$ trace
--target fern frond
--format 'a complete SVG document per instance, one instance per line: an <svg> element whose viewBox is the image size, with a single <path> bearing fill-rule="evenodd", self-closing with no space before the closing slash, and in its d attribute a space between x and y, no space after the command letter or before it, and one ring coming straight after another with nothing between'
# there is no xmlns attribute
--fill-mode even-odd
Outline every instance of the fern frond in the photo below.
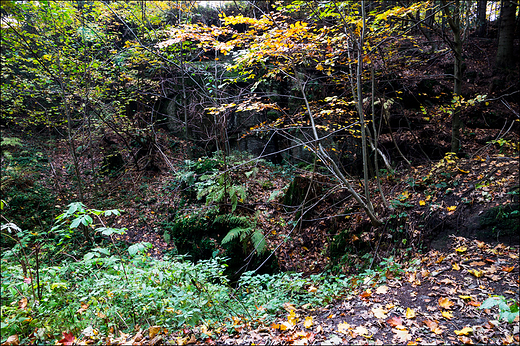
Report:
<svg viewBox="0 0 520 346"><path fill-rule="evenodd" d="M251 240L257 254L260 254L266 251L267 245L265 238L261 230L256 230L252 233L251 238Z"/></svg>
<svg viewBox="0 0 520 346"><path fill-rule="evenodd" d="M221 244L226 244L230 242L236 238L240 236L241 240L243 239L245 233L246 237L248 235L251 230L251 228L243 228L237 227L232 229L231 229L223 239L222 238Z"/></svg>

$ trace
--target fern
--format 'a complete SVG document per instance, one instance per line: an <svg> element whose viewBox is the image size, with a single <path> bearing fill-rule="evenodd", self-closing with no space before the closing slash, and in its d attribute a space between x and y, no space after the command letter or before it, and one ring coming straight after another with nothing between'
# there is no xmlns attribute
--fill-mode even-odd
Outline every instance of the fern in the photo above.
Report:
<svg viewBox="0 0 520 346"><path fill-rule="evenodd" d="M215 218L214 223L228 224L226 225L237 227L237 228L242 227L242 228L251 226L250 220L248 217L230 214L225 214L223 215L219 215Z"/></svg>
<svg viewBox="0 0 520 346"><path fill-rule="evenodd" d="M253 228L249 227L245 228L237 227L232 229L231 229L224 238L223 238L221 242L222 244L226 244L232 241L238 237L240 237L240 241L243 242L249 234Z"/></svg>
<svg viewBox="0 0 520 346"><path fill-rule="evenodd" d="M22 146L22 143L20 138L14 137L5 137L1 139L0 146Z"/></svg>
<svg viewBox="0 0 520 346"><path fill-rule="evenodd" d="M257 254L261 254L265 252L267 249L267 244L265 240L265 238L261 230L256 229L251 235L251 240L253 244L254 248L257 253Z"/></svg>

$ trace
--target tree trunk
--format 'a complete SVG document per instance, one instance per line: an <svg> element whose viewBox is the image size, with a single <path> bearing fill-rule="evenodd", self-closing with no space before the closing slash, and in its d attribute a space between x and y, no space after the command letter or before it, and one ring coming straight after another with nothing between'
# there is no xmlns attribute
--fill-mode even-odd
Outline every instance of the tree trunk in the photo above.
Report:
<svg viewBox="0 0 520 346"><path fill-rule="evenodd" d="M496 59L496 68L508 68L512 67L513 59L513 41L515 37L516 1L510 0L501 0L500 22L500 26L498 47Z"/></svg>
<svg viewBox="0 0 520 346"><path fill-rule="evenodd" d="M477 3L477 26L476 31L475 33L477 37L485 37L487 32L487 19L486 15L487 11L487 0L478 0Z"/></svg>
<svg viewBox="0 0 520 346"><path fill-rule="evenodd" d="M460 140L460 130L461 126L460 113L460 97L462 89L462 44L460 20L460 0L455 0L452 14L446 4L446 0L442 0L443 11L447 20L454 37L453 41L450 45L454 54L454 86L453 97L457 100L455 108L452 114L452 127L451 148L451 152L458 153L461 145Z"/></svg>

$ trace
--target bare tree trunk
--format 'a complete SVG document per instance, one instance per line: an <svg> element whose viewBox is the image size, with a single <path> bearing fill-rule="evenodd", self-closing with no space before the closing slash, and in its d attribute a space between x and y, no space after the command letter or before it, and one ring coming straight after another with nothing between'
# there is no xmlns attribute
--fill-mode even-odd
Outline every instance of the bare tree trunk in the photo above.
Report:
<svg viewBox="0 0 520 346"><path fill-rule="evenodd" d="M477 3L477 21L476 36L479 37L485 37L487 32L487 0L478 0Z"/></svg>
<svg viewBox="0 0 520 346"><path fill-rule="evenodd" d="M452 50L454 54L454 89L453 93L454 99L457 99L457 104L459 104L462 88L462 44L460 20L460 0L455 0L454 5L453 13L451 13L446 3L446 0L442 0L443 11L454 36L454 40L451 44ZM453 111L452 116L452 127L451 148L451 152L458 153L461 147L460 130L461 126L460 113L460 105L457 105Z"/></svg>
<svg viewBox="0 0 520 346"><path fill-rule="evenodd" d="M499 68L507 68L512 67L513 59L513 45L515 36L516 2L513 0L501 0L500 21L500 26L498 47L496 59L496 66Z"/></svg>

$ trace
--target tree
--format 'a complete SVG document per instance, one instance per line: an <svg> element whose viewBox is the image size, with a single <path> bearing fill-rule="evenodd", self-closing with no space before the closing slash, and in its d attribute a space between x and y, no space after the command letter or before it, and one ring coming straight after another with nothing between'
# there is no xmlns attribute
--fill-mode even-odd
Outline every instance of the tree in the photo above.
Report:
<svg viewBox="0 0 520 346"><path fill-rule="evenodd" d="M513 47L515 36L516 20L516 10L518 1L512 0L502 0L500 10L500 23L498 47L496 61L497 68L511 68L514 62L513 55Z"/></svg>
<svg viewBox="0 0 520 346"><path fill-rule="evenodd" d="M477 0L477 25L476 29L475 34L478 37L485 37L487 32L487 27L488 23L487 18L487 0Z"/></svg>

